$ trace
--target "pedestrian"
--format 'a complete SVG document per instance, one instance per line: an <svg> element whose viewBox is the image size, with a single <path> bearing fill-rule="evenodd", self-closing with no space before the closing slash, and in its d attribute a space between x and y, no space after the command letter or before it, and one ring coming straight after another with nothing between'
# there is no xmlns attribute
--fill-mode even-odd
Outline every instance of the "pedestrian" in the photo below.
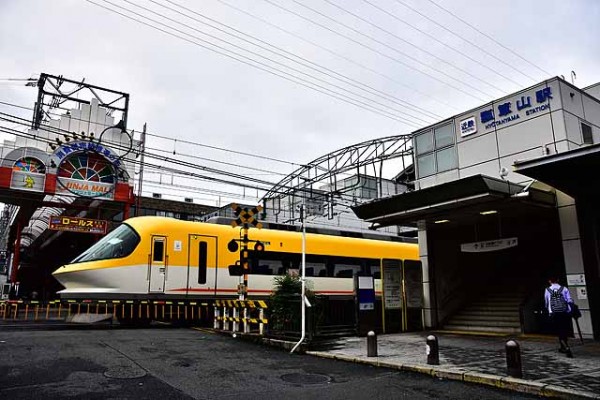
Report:
<svg viewBox="0 0 600 400"><path fill-rule="evenodd" d="M560 347L558 352L565 353L568 358L574 357L568 343L568 337L570 336L572 327L571 318L571 305L573 302L568 288L560 285L556 277L549 277L549 285L544 292L545 306L548 311L552 327L558 338Z"/></svg>

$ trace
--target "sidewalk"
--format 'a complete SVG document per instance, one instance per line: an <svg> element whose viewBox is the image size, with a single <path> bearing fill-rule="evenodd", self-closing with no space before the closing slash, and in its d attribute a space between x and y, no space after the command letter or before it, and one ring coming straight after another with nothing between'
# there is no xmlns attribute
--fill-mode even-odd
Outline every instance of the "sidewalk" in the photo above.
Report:
<svg viewBox="0 0 600 400"><path fill-rule="evenodd" d="M367 339L355 337L338 339L315 347L305 353L312 355L428 374L441 379L450 379L483 384L505 389L547 397L570 398L600 398L600 343L587 340L584 345L578 340L571 339L570 343L575 357L570 359L557 351L558 344L555 338L539 336L485 336L461 335L444 332L431 332L438 337L440 365L427 365L426 346L426 338L430 333L421 332L383 335L378 337L378 357L367 357ZM509 378L507 374L505 351L505 343L512 338L520 344L523 367L523 379Z"/></svg>

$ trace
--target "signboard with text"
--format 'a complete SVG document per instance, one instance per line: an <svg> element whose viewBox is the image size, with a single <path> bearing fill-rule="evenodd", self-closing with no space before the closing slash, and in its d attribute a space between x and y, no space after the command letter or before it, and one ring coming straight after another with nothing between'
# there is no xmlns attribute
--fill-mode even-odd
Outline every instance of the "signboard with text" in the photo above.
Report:
<svg viewBox="0 0 600 400"><path fill-rule="evenodd" d="M510 97L498 100L470 112L457 117L455 121L457 130L460 134L459 138L465 138L473 135L503 128L550 112L553 102L560 97L558 86L551 82L549 85L544 84L518 93Z"/></svg>
<svg viewBox="0 0 600 400"><path fill-rule="evenodd" d="M70 178L58 177L58 183L56 186L56 194L74 195L107 200L112 200L114 197L114 184L110 183L87 181Z"/></svg>
<svg viewBox="0 0 600 400"><path fill-rule="evenodd" d="M397 260L383 260L383 273L382 277L383 283L383 289L384 305L385 309L402 309L402 269L401 262Z"/></svg>
<svg viewBox="0 0 600 400"><path fill-rule="evenodd" d="M512 238L508 238L486 241L467 243L461 244L461 252L473 253L484 252L496 251L514 247L518 245L518 240L517 236Z"/></svg>
<svg viewBox="0 0 600 400"><path fill-rule="evenodd" d="M67 231L83 233L106 234L107 230L107 220L98 220L66 216L55 216L50 218L49 230Z"/></svg>

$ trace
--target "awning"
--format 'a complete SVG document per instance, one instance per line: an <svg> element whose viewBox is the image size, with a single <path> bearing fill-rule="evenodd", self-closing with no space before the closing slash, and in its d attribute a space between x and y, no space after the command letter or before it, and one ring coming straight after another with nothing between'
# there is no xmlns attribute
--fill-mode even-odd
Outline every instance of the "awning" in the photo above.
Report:
<svg viewBox="0 0 600 400"><path fill-rule="evenodd" d="M532 178L549 185L575 198L588 197L595 197L600 195L600 175L597 170L600 165L600 144L583 147L569 151L525 161L517 162L514 163L514 171L518 173Z"/></svg>
<svg viewBox="0 0 600 400"><path fill-rule="evenodd" d="M358 217L377 226L388 226L392 225L415 226L417 221L426 220L433 221L450 217L454 220L463 219L492 209L497 212L512 207L517 203L530 207L547 207L555 205L555 198L553 193L482 175L476 175L423 189L404 193L391 197L356 206L352 209Z"/></svg>

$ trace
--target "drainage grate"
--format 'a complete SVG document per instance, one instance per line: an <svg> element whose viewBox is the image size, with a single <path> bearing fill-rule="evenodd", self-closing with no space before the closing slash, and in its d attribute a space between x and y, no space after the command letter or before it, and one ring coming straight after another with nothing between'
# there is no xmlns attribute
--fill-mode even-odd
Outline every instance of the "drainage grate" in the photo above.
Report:
<svg viewBox="0 0 600 400"><path fill-rule="evenodd" d="M316 374L294 373L286 374L281 376L282 380L289 383L309 385L312 384L318 384L327 383L331 382L331 378L326 375Z"/></svg>

